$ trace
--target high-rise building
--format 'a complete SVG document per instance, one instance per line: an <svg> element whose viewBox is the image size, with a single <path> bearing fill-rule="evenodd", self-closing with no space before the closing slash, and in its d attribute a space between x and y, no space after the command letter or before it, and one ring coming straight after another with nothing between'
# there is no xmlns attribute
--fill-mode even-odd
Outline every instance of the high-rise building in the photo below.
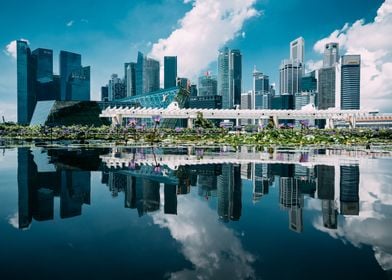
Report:
<svg viewBox="0 0 392 280"><path fill-rule="evenodd" d="M346 215L359 215L359 189L360 171L358 165L349 165L347 166L340 166L340 202L341 214Z"/></svg>
<svg viewBox="0 0 392 280"><path fill-rule="evenodd" d="M323 61L323 67L330 67L335 66L335 64L339 62L339 44L334 42L330 42L325 45Z"/></svg>
<svg viewBox="0 0 392 280"><path fill-rule="evenodd" d="M164 56L164 87L165 89L169 88L174 87L176 86L177 72L177 56Z"/></svg>
<svg viewBox="0 0 392 280"><path fill-rule="evenodd" d="M255 109L270 109L271 107L271 97L270 93L269 76L266 75L261 72L257 71L255 67L253 74L253 85L254 99L252 105L253 105Z"/></svg>
<svg viewBox="0 0 392 280"><path fill-rule="evenodd" d="M252 109L252 101L253 93L252 91L248 91L241 94L241 109Z"/></svg>
<svg viewBox="0 0 392 280"><path fill-rule="evenodd" d="M360 68L361 60L360 55L343 55L341 62L341 96L340 105L342 110L356 109L359 110L360 108Z"/></svg>
<svg viewBox="0 0 392 280"><path fill-rule="evenodd" d="M317 92L317 79L318 71L314 70L315 71L311 71L311 72L304 75L301 80L301 91L304 92Z"/></svg>
<svg viewBox="0 0 392 280"><path fill-rule="evenodd" d="M217 87L217 82L216 77L212 76L207 72L206 75L200 76L198 80L198 96L209 96L216 95L218 94Z"/></svg>
<svg viewBox="0 0 392 280"><path fill-rule="evenodd" d="M196 97L198 94L197 85L195 84L191 84L190 87L190 96L192 97Z"/></svg>
<svg viewBox="0 0 392 280"><path fill-rule="evenodd" d="M283 60L280 67L280 94L292 94L290 95L297 93L301 91L301 82L303 70L303 67L302 63L297 60L293 60L289 59L291 60Z"/></svg>
<svg viewBox="0 0 392 280"><path fill-rule="evenodd" d="M57 76L53 74L53 51L49 49L38 48L32 52L31 59L32 57L32 77L34 81L34 92L36 96L36 101L49 100L60 100L60 90L57 78Z"/></svg>
<svg viewBox="0 0 392 280"><path fill-rule="evenodd" d="M160 68L159 61L153 59L146 56L139 52L138 55L136 69L136 95L139 95L159 90L160 82Z"/></svg>
<svg viewBox="0 0 392 280"><path fill-rule="evenodd" d="M125 78L127 89L127 97L134 96L136 95L136 63L132 62L127 65L126 73L127 71L126 80Z"/></svg>
<svg viewBox="0 0 392 280"><path fill-rule="evenodd" d="M17 120L19 124L29 124L34 110L36 100L35 96L32 91L33 87L31 69L31 52L27 42L22 40L18 40L17 43Z"/></svg>
<svg viewBox="0 0 392 280"><path fill-rule="evenodd" d="M88 65L87 67L83 67L73 70L69 76L67 84L67 92L71 93L71 100L76 101L86 101L90 100L90 68Z"/></svg>
<svg viewBox="0 0 392 280"><path fill-rule="evenodd" d="M111 101L121 99L126 97L126 88L124 83L122 79L119 78L117 74L112 74L110 81L109 79L108 88L108 97L109 101Z"/></svg>
<svg viewBox="0 0 392 280"><path fill-rule="evenodd" d="M101 89L101 101L109 101L109 96L108 85L104 86L102 86Z"/></svg>
<svg viewBox="0 0 392 280"><path fill-rule="evenodd" d="M319 69L318 78L318 88L317 99L316 104L317 108L321 110L335 107L336 99L336 66L324 68Z"/></svg>
<svg viewBox="0 0 392 280"><path fill-rule="evenodd" d="M222 105L224 109L231 108L235 105L240 105L241 100L242 66L242 56L239 50L230 50L226 47L219 51L218 60L218 94L222 96Z"/></svg>
<svg viewBox="0 0 392 280"><path fill-rule="evenodd" d="M82 68L81 61L81 55L79 54L74 53L65 51L60 51L60 99L64 101L65 100L72 100L72 92L68 91L67 90L67 84L71 75L72 72L81 68Z"/></svg>
<svg viewBox="0 0 392 280"><path fill-rule="evenodd" d="M290 42L290 60L303 64L304 62L304 55L305 51L304 50L305 46L305 42L303 37L300 37Z"/></svg>

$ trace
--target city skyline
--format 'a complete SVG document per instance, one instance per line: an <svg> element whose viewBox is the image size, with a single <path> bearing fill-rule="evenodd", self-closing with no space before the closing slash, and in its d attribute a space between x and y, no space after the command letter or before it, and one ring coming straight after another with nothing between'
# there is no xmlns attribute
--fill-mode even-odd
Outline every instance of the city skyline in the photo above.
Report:
<svg viewBox="0 0 392 280"><path fill-rule="evenodd" d="M56 53L65 49L83 55L83 65L91 65L91 96L93 100L100 100L100 87L105 84L112 73L117 73L121 75L124 62L135 61L138 50L159 59L163 67L163 55L178 56L179 76L190 78L195 84L198 76L205 70L212 70L212 74L217 74L216 61L219 47L227 46L232 49L240 49L243 57L242 92L252 88L252 70L255 63L259 70L270 77L270 83L278 84L279 61L290 56L287 50L288 44L300 35L306 40L305 57L305 65L308 70L319 67L326 43L335 41L341 45L340 54L353 53L359 43L363 44L364 50L358 50L364 65L361 69L361 79L365 74L364 85L361 89L361 99L369 105L376 104L375 108L386 111L390 108L390 80L385 75L390 63L382 63L384 58L389 62L386 55L379 57L375 65L369 65L369 51L373 53L379 50L388 49L390 42L381 42L379 47L375 41L371 47L365 42L353 43L354 35L363 34L369 29L375 29L378 25L380 34L391 29L391 1L374 1L371 5L366 1L354 2L358 5L349 11L343 8L344 12L336 11L335 15L330 15L330 22L312 25L312 32L299 23L294 24L292 31L269 38L268 44L257 44L259 40L256 35L260 32L265 35L277 24L270 13L279 11L283 15L291 9L297 10L309 1L291 1L287 11L279 10L274 4L261 1L246 1L236 6L237 1L221 4L222 11L238 9L240 25L233 26L230 18L224 23L222 36L227 39L217 38L214 46L199 44L205 47L204 67L194 62L192 69L186 67L190 59L199 58L199 53L190 49L188 57L184 57L181 52L172 47L173 36L187 29L186 20L192 20L192 13L198 12L201 4L208 5L210 1L205 0L189 5L188 1L169 6L177 1L164 1L160 3L144 3L128 8L129 13L152 6L163 6L166 13L178 13L180 22L176 22L170 30L162 31L169 26L160 26L145 34L137 34L127 41L133 41L133 47L129 47L123 38L104 51L106 43L112 42L110 38L97 46L88 45L89 35L100 30L102 23L97 21L92 12L85 18L80 17L79 12L74 15L75 19L62 22L63 27L58 23L39 34L34 33L31 28L20 23L11 30L4 31L2 44L4 52L0 55L0 64L5 70L0 80L0 90L1 98L0 113L8 120L16 120L16 63L11 40L22 38L28 40L33 48L40 47L52 49ZM56 27L65 30L63 35L61 31L56 37L67 36L67 40L53 40ZM122 32L124 38L125 30L118 27L113 33L114 38ZM114 58L110 61L101 54L109 50ZM370 86L376 86L377 91L372 91L374 96L369 104ZM349 8L353 1L345 1L338 6ZM370 84L366 76L375 72L377 74ZM156 36L142 45L143 37ZM184 37L183 44L186 46L193 41ZM71 38L83 38L78 45ZM54 73L59 74L56 70L58 66L54 60ZM219 28L212 23L209 29ZM74 3L70 3L66 10L70 10ZM165 39L161 32L170 35ZM80 11L86 11L83 3ZM313 17L308 9L309 19ZM362 18L364 22L355 22ZM241 16L241 11L247 14ZM108 19L108 24L114 24ZM148 17L144 20L149 23ZM168 52L163 52L160 47ZM46 21L44 15L42 21ZM77 15L80 19L76 20Z"/></svg>

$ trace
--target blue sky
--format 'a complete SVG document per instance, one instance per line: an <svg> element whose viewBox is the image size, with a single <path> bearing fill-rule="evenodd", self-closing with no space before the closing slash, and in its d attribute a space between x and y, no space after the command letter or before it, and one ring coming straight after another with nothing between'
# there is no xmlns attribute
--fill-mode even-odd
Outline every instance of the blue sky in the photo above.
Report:
<svg viewBox="0 0 392 280"><path fill-rule="evenodd" d="M366 23L371 23L384 1L378 0L329 0L321 5L320 1L308 0L227 0L223 1L201 0L194 1L158 0L141 1L123 0L101 1L83 0L53 1L25 0L21 1L3 1L0 5L0 45L3 51L0 52L0 113L5 114L8 119L15 119L16 111L16 62L6 47L11 41L21 38L29 40L32 49L40 47L54 49L54 72L58 74L58 54L60 50L74 51L82 54L82 64L92 66L92 99L98 99L100 86L106 84L112 73L123 74L123 62L134 61L138 50L155 55L163 53L158 39L167 39L177 30L186 29L185 35L181 39L171 38L166 44L181 45L182 49L188 50L187 56L195 55L194 65L183 65L184 73L189 73L193 78L207 69L216 74L216 64L214 60L217 54L218 46L224 45L241 50L243 55L243 91L251 89L251 76L253 65L271 77L271 82L278 82L278 68L281 60L289 56L289 42L299 36L303 36L306 44L305 61L311 60L315 62L322 56L313 49L317 42L329 36L335 30L341 29L345 23L352 24L361 18ZM178 22L196 6L205 7L214 2L233 3L234 10L248 12L247 16L239 15L233 21L232 29L212 24L206 19L203 29L208 35L208 28L214 29L209 37L200 45L203 52L208 59L198 56L195 40L191 40L190 35L199 36L196 30L194 35L191 28L184 28L185 23ZM187 21L191 25L196 16L188 15ZM179 64L187 59L178 55ZM203 21L195 19L197 26L203 25ZM172 46L166 49L176 50L176 46ZM243 2L246 10L240 9Z"/></svg>

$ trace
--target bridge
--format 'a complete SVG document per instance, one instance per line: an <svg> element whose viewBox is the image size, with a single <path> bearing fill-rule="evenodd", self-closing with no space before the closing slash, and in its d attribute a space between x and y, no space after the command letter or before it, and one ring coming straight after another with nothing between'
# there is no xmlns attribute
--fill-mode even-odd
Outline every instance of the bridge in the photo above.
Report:
<svg viewBox="0 0 392 280"><path fill-rule="evenodd" d="M235 119L237 127L240 119L252 119L261 121L272 118L276 128L279 128L279 119L292 119L296 120L317 119L326 119L326 128L334 128L334 122L339 120L348 121L351 128L355 128L357 119L369 119L379 112L368 110L341 110L333 108L325 110L317 110L312 106L306 106L300 110L271 110L249 109L192 109L179 108L177 101L172 103L166 108L116 107L109 107L103 110L99 116L106 118L111 118L113 125L123 125L123 118L150 118L153 116L159 116L164 119L187 119L188 128L193 128L193 121L201 114L206 119Z"/></svg>

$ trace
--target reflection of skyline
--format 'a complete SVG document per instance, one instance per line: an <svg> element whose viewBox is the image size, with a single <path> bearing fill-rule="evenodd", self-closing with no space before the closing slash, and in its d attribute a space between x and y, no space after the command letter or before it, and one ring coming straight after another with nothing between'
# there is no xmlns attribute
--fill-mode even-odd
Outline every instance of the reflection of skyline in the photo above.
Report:
<svg viewBox="0 0 392 280"><path fill-rule="evenodd" d="M78 170L70 170L58 168L56 171L39 171L33 157L32 152L27 148L18 148L18 211L18 228L28 228L33 219L37 221L43 221L52 220L54 216L54 197L60 197L60 218L68 218L82 215L82 204L90 204L90 192L91 188L90 181L90 171Z"/></svg>

